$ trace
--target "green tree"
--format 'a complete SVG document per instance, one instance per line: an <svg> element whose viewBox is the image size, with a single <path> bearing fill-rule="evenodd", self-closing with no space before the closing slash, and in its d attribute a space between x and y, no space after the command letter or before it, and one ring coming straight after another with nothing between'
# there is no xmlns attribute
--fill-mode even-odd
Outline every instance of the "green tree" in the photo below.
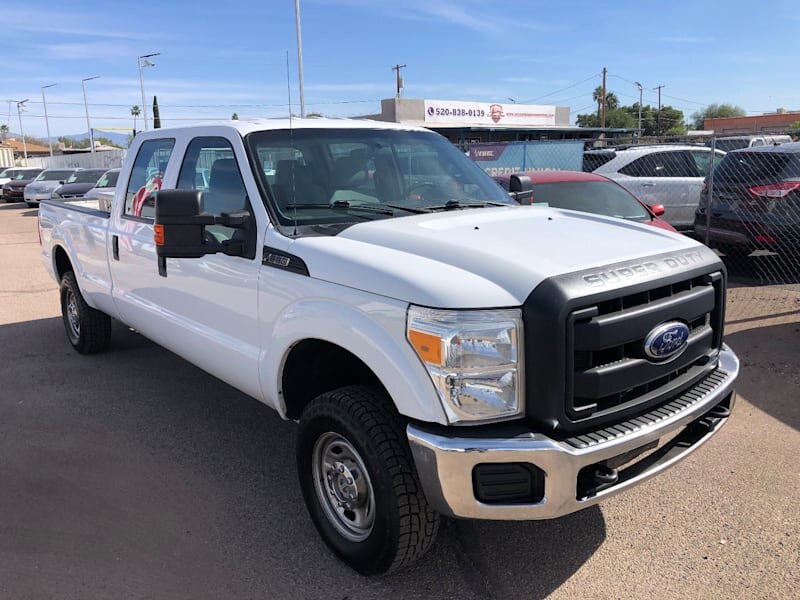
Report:
<svg viewBox="0 0 800 600"><path fill-rule="evenodd" d="M619 100L613 92L606 90L605 101L607 116L609 112L619 108ZM602 99L603 95L602 86L595 87L593 94L593 99L597 105L597 112L599 118L602 108Z"/></svg>
<svg viewBox="0 0 800 600"><path fill-rule="evenodd" d="M746 115L746 111L741 107L737 105L723 103L721 104L713 103L708 105L705 109L697 111L691 115L693 129L699 130L704 129L704 120L712 118L742 117Z"/></svg>
<svg viewBox="0 0 800 600"><path fill-rule="evenodd" d="M671 135L680 135L686 132L683 112L668 105L661 106L660 133L658 129L658 109L649 105L643 105L641 110L642 120L642 136ZM639 106L638 102L631 105L620 105L615 93L607 91L606 96L606 126L613 128L623 128L634 129L638 127ZM576 125L583 127L600 127L599 111L601 104L602 88L598 87L593 91L593 98L598 105L598 113L580 114L576 116Z"/></svg>
<svg viewBox="0 0 800 600"><path fill-rule="evenodd" d="M789 132L794 138L796 140L800 139L800 120L792 123L789 127Z"/></svg>
<svg viewBox="0 0 800 600"><path fill-rule="evenodd" d="M141 113L141 108L137 105L133 105L130 110L130 113L133 117L133 129L134 135L136 131L137 119L137 118Z"/></svg>
<svg viewBox="0 0 800 600"><path fill-rule="evenodd" d="M5 140L9 132L9 128L7 124L4 124L0 125L0 142L5 142Z"/></svg>
<svg viewBox="0 0 800 600"><path fill-rule="evenodd" d="M239 117L237 113L235 112L234 112L231 117L232 120L239 120Z"/></svg>
<svg viewBox="0 0 800 600"><path fill-rule="evenodd" d="M154 96L153 103L153 128L156 129L161 128L161 122L159 109L156 95Z"/></svg>

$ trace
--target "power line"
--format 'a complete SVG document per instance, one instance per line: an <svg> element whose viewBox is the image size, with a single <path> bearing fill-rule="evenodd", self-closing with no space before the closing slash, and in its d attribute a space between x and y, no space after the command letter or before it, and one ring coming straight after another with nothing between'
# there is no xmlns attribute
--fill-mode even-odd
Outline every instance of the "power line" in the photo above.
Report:
<svg viewBox="0 0 800 600"><path fill-rule="evenodd" d="M520 102L520 103L525 104L530 102L534 102L539 100L545 98L555 95L567 90L574 88L595 78L600 77L599 73L590 76L585 79L568 86L544 95L534 98Z"/></svg>

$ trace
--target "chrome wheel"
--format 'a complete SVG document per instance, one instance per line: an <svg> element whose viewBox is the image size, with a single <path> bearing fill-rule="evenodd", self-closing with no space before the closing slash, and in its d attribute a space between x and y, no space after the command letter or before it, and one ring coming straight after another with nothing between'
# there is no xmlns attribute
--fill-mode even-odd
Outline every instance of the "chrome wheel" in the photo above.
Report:
<svg viewBox="0 0 800 600"><path fill-rule="evenodd" d="M75 296L71 291L67 293L66 312L70 332L73 339L78 339L80 336L80 320L78 310L78 304Z"/></svg>
<svg viewBox="0 0 800 600"><path fill-rule="evenodd" d="M337 433L328 432L321 435L315 442L312 455L313 482L319 503L322 507L329 522L348 540L358 542L365 540L371 534L375 521L375 501L373 487L362 457L349 441Z"/></svg>

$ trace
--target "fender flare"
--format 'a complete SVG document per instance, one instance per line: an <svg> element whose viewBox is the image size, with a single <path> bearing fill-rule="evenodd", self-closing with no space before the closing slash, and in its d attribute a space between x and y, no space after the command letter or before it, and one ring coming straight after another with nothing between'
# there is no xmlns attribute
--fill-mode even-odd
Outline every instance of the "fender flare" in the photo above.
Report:
<svg viewBox="0 0 800 600"><path fill-rule="evenodd" d="M263 396L267 404L274 407L284 419L287 411L282 391L282 377L287 359L295 345L304 340L317 339L339 346L361 360L376 376L386 389L401 414L421 421L448 424L440 399L427 371L405 338L405 310L397 309L397 314L387 315L382 311L373 315L356 307L330 299L316 298L300 300L287 306L274 321L268 345L262 350L259 369Z"/></svg>

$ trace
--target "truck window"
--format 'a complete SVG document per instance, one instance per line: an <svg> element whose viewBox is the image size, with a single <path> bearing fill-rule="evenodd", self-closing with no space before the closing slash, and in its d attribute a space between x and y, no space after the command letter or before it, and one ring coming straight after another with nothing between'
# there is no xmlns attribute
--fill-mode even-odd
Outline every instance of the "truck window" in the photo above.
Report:
<svg viewBox="0 0 800 600"><path fill-rule="evenodd" d="M174 146L174 139L146 140L140 147L135 160L128 183L124 211L124 216L142 218L153 220L155 212L154 202L152 195L161 188L163 177Z"/></svg>
<svg viewBox="0 0 800 600"><path fill-rule="evenodd" d="M216 215L233 212L249 208L245 186L230 141L221 137L198 137L191 141L186 151L178 178L177 189L203 190L204 212ZM217 225L206 227L206 231L215 237L218 242L231 239L237 230Z"/></svg>

